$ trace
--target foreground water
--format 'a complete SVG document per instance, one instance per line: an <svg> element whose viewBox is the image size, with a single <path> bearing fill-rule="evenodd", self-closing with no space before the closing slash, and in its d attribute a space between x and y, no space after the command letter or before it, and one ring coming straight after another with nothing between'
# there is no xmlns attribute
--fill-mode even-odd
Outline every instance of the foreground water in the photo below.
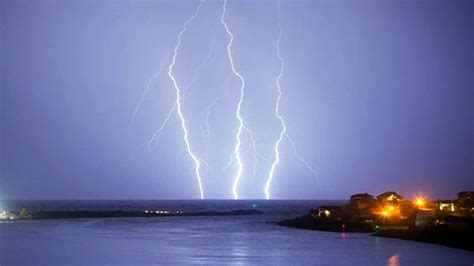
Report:
<svg viewBox="0 0 474 266"><path fill-rule="evenodd" d="M298 201L20 201L6 203L9 209L17 209L24 206L32 210L126 210L163 209L193 211L217 211L239 209L257 208L264 211L265 215L213 217L114 218L94 219L47 220L25 221L0 224L0 265L125 265L148 264L208 264L309 265L474 265L474 253L435 245L369 236L368 234L349 234L311 231L280 227L270 222L305 214L310 208L323 204L333 204L342 202Z"/></svg>

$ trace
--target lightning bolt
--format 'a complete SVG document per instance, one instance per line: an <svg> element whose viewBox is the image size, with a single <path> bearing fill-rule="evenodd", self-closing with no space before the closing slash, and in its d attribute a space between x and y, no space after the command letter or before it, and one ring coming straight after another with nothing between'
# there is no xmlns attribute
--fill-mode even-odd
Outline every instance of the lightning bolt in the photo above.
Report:
<svg viewBox="0 0 474 266"><path fill-rule="evenodd" d="M241 83L240 90L240 97L237 106L236 113L236 117L239 123L235 137L235 142L236 142L234 150L234 158L237 164L237 172L235 176L232 188L232 191L234 199L238 199L239 198L237 190L239 182L241 178L244 169L244 165L241 158L241 135L244 128L245 128L243 119L241 115L241 108L244 98L245 90L245 80L241 74L236 70L233 59L232 54L231 48L233 44L234 36L230 29L225 21L226 9L227 0L224 0L223 5L223 10L221 18L221 22L225 28L227 34L230 38L227 47L227 51L228 57L231 67L233 74L239 79Z"/></svg>
<svg viewBox="0 0 474 266"><path fill-rule="evenodd" d="M209 158L209 149L211 137L212 133L211 134L211 129L210 122L209 122L212 110L216 104L220 101L221 97L222 90L220 90L218 95L213 101L208 104L204 118L204 119L201 120L200 129L201 127L201 134L204 140L205 149L204 153L204 157L205 157L207 161ZM213 175L214 175L214 172L210 167L208 163L205 164L207 164L207 168L206 169L208 174Z"/></svg>
<svg viewBox="0 0 474 266"><path fill-rule="evenodd" d="M275 143L274 148L275 157L271 166L267 179L264 190L267 201L270 197L270 186L276 170L276 168L280 161L280 145L286 132L287 128L284 119L280 113L280 102L282 94L280 83L281 78L283 74L284 68L284 60L280 52L280 44L283 32L283 29L281 23L280 4L279 0L277 2L278 23L279 31L278 38L276 42L276 54L280 62L280 70L277 76L275 81L278 94L276 101L275 108L275 114L276 118L280 121L281 126L281 130L278 138Z"/></svg>
<svg viewBox="0 0 474 266"><path fill-rule="evenodd" d="M214 107L219 101L221 97L220 93L213 101L209 103L206 109L206 111L205 118L201 124L201 133L204 139L205 145L205 157L207 157L209 150L209 144L211 135L212 135L210 127L210 123L209 121L212 110Z"/></svg>
<svg viewBox="0 0 474 266"><path fill-rule="evenodd" d="M264 156L258 151L257 146L257 142L252 131L250 131L250 129L246 127L244 127L244 129L248 134L250 142L250 148L253 152L253 159L254 161L252 169L252 174L251 179L255 178L256 174L257 176L257 171L259 164L259 159L261 159L266 162L268 163L270 160Z"/></svg>
<svg viewBox="0 0 474 266"><path fill-rule="evenodd" d="M154 133L148 142L148 147L151 152L152 148L152 146L151 148L152 143L160 137L163 130L167 124L176 108L176 102L174 102L174 103L170 109L169 110L167 115L160 126Z"/></svg>
<svg viewBox="0 0 474 266"><path fill-rule="evenodd" d="M214 39L212 41L209 46L207 55L206 56L200 65L193 71L193 75L190 82L188 83L184 89L184 91L181 98L183 98L188 94L189 90L193 85L199 74L207 64L211 57L215 43L216 43L217 35L214 35ZM159 128L157 129L149 140L147 144L148 144L148 147L151 151L151 146L153 142L158 143L157 141L160 137L163 130L165 128L177 106L176 101L169 110L167 115L163 121L162 122Z"/></svg>
<svg viewBox="0 0 474 266"><path fill-rule="evenodd" d="M200 172L201 163L197 156L194 153L191 147L188 130L186 126L186 121L184 117L182 109L181 96L181 91L175 78L173 74L173 70L175 66L178 51L181 45L181 40L182 36L187 30L188 25L193 22L198 15L202 6L203 2L201 0L193 15L186 21L182 27L182 29L178 35L177 43L174 49L172 60L168 68L168 75L172 82L174 86L176 93L176 100L175 104L177 113L181 123L180 123L184 134L183 138L186 145L187 151L189 155L195 163L195 172L196 178L198 182L200 193L200 198L204 200L204 194L203 190L201 177Z"/></svg>
<svg viewBox="0 0 474 266"><path fill-rule="evenodd" d="M280 113L280 104L282 93L280 82L284 71L284 59L281 55L280 45L283 33L283 28L281 23L280 0L277 0L277 9L278 25L279 31L278 38L275 44L276 48L276 55L280 62L280 70L275 80L275 83L278 95L276 100L275 109L275 116L280 122L281 126L281 130L278 138L275 143L274 148L274 152L275 156L266 180L264 191L266 200L270 199L270 187L276 171L276 169L280 161L280 146L285 136L292 146L294 156L314 175L316 175L316 172L311 166L297 151L295 142L290 138L287 131L287 127L285 121L283 117Z"/></svg>
<svg viewBox="0 0 474 266"><path fill-rule="evenodd" d="M316 172L312 166L298 153L295 142L290 137L288 134L289 133L286 133L286 137L292 146L294 156L310 171L313 175L314 176L316 176Z"/></svg>
<svg viewBox="0 0 474 266"><path fill-rule="evenodd" d="M152 75L148 81L147 87L145 89L142 93L139 101L133 112L131 120L130 120L128 128L130 128L132 125L136 117L136 115L141 107L145 101L146 96L151 88L154 80L158 78L160 76L164 69L164 65L165 61L169 59L171 53L169 53L160 61L159 65L159 69Z"/></svg>
<svg viewBox="0 0 474 266"><path fill-rule="evenodd" d="M220 101L222 93L222 87L219 91L218 96L211 102L210 102L206 108L206 112L204 120L201 120L201 134L204 139L205 143L205 156L207 159L208 155L209 145L211 134L210 124L209 121L212 110L215 105ZM214 45L216 41L216 35L215 35L210 47L208 56L205 61L206 63L208 59L209 59L211 54L211 50ZM228 80L225 84L226 88L227 88L229 84Z"/></svg>
<svg viewBox="0 0 474 266"><path fill-rule="evenodd" d="M177 42L172 53L168 54L160 63L159 70L149 79L147 87L143 92L139 102L134 111L130 124L133 122L139 109L142 105L149 90L151 89L153 81L163 72L165 62L173 55L171 62L168 66L168 76L172 81L176 94L176 99L159 128L154 133L148 142L148 146L151 150L152 143L158 139L175 111L178 116L183 134L183 139L186 145L187 152L193 161L195 166L194 170L199 188L201 200L204 196L202 183L201 168L202 163L206 165L206 161L201 159L194 153L190 142L188 129L186 125L186 120L182 108L184 98L200 72L207 63L210 58L216 39L216 35L210 45L208 54L199 67L194 71L192 79L183 90L179 87L176 79L173 74L179 49L181 48L182 36L186 33L188 26L196 19L205 0L201 0L193 15L183 24L182 28L177 37ZM269 163L271 160L265 157L258 152L255 138L251 130L245 126L241 111L245 95L245 91L246 83L244 78L236 69L232 52L232 48L234 39L234 35L226 22L226 11L227 0L223 0L221 22L229 38L227 46L227 54L230 64L232 72L240 81L240 96L237 104L235 116L238 122L238 126L235 133L235 144L232 156L228 166L236 162L237 170L233 180L232 189L233 199L239 199L238 190L239 183L244 172L244 164L242 158L249 150L253 151L254 164L253 165L253 177L257 176L257 171L259 158ZM280 63L280 69L275 79L275 85L278 94L275 105L275 117L280 121L281 127L281 131L274 145L274 156L266 181L264 190L266 199L270 199L270 187L280 160L280 147L284 137L286 137L293 149L294 156L303 163L308 170L314 175L317 175L314 170L303 158L297 151L295 142L288 135L286 123L280 112L280 103L282 96L280 81L283 75L285 66L283 57L281 56L280 45L283 33L283 28L281 22L280 1L278 0L277 4L278 22L279 34L275 44L276 48L276 55ZM207 106L207 112L205 118L205 129L201 123L201 131L206 143L206 158L208 153L207 147L211 134L209 120L211 110L221 97L219 92L219 96ZM248 134L250 143L249 148L242 153L242 135L244 132Z"/></svg>

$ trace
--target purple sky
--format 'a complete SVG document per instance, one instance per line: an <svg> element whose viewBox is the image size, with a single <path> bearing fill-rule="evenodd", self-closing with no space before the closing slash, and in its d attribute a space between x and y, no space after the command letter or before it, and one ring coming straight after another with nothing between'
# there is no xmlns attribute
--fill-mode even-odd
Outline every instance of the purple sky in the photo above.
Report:
<svg viewBox="0 0 474 266"><path fill-rule="evenodd" d="M435 198L453 198L458 190L474 190L474 2L470 1L281 1L281 19L283 30L281 53L286 63L281 83L283 94L280 108L299 153L317 172L313 176L294 155L291 144L285 139L281 147L281 161L272 184L272 198L341 199L358 192L378 194L387 190L395 190L409 198L421 192ZM198 198L199 194L192 161L186 152L178 119L175 112L150 152L145 145L162 122L175 99L174 89L165 72L157 77L131 124L132 115L149 80L176 44L178 34L183 24L193 13L199 1L24 1L2 0L0 4L0 134L0 198L96 198L105 199ZM226 167L232 152L236 127L235 110L239 94L239 81L232 74L226 52L228 38L220 21L222 1L212 1L203 4L200 14L184 35L176 62L175 75L182 88L191 81L193 74L208 54L210 44L214 41L209 58L183 99L183 111L187 119L192 145L199 157L208 161L203 166L203 181L206 198L230 198L235 166ZM279 67L275 44L278 34L276 1L230 1L227 6L227 21L235 36L233 50L236 67L246 79L247 85L242 114L249 128L254 132L259 152L265 157L272 157L273 145L279 133L280 125L273 112L276 97L275 80ZM253 158L248 136L243 136L245 170L238 190L243 198L264 198L263 187L270 164L261 159L253 177ZM201 130L208 105L219 96L209 115L210 136L207 148Z"/></svg>

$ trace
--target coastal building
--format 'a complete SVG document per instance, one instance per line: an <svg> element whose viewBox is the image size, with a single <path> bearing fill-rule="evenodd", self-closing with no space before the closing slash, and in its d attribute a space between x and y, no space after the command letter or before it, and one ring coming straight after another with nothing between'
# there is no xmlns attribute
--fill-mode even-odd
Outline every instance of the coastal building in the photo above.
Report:
<svg viewBox="0 0 474 266"><path fill-rule="evenodd" d="M459 211L463 213L465 215L473 215L474 213L474 191L462 191L458 193L457 203L459 207Z"/></svg>
<svg viewBox="0 0 474 266"><path fill-rule="evenodd" d="M404 200L403 196L400 195L395 192L391 191L387 191L389 192L385 192L377 196L377 202L382 203L393 205L397 205L402 202L404 201Z"/></svg>
<svg viewBox="0 0 474 266"><path fill-rule="evenodd" d="M403 197L397 193L392 191L388 191L381 194L377 196L376 201L377 201L376 206L374 213L383 220L387 220L388 219L392 222L400 223L396 220L406 220L413 207L411 202L405 202Z"/></svg>
<svg viewBox="0 0 474 266"><path fill-rule="evenodd" d="M474 191L462 191L457 194L458 196L458 201L461 203L472 203L474 200Z"/></svg>
<svg viewBox="0 0 474 266"><path fill-rule="evenodd" d="M346 207L349 209L353 211L360 212L370 211L375 205L376 202L375 197L367 193L358 193L360 194L355 194L350 197L350 202Z"/></svg>
<svg viewBox="0 0 474 266"><path fill-rule="evenodd" d="M455 212L457 209L457 201L453 200L442 200L434 202L436 203L436 210L440 212L450 213L451 212Z"/></svg>

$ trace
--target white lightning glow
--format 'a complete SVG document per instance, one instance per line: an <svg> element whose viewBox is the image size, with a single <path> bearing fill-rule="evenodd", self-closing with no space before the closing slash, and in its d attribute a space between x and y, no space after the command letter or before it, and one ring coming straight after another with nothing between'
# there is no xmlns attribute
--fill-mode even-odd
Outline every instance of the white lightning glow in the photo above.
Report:
<svg viewBox="0 0 474 266"><path fill-rule="evenodd" d="M207 158L209 148L209 144L212 133L211 134L211 129L209 120L211 115L212 110L214 107L219 101L221 97L220 93L213 101L209 103L206 109L206 111L205 118L203 123L201 123L201 133L205 143L205 155Z"/></svg>
<svg viewBox="0 0 474 266"><path fill-rule="evenodd" d="M252 180L256 177L257 173L257 170L259 166L259 158L265 161L266 162L270 161L262 155L258 150L257 148L257 144L256 140L252 131L251 131L246 127L244 127L244 130L248 133L250 141L250 149L252 150L253 154L253 159L254 161L252 169L252 174L251 178Z"/></svg>
<svg viewBox="0 0 474 266"><path fill-rule="evenodd" d="M275 157L266 180L265 189L264 189L266 200L270 199L270 186L274 176L276 168L280 161L280 145L286 132L287 128L284 119L280 113L280 102L282 94L280 83L281 78L283 74L284 68L284 60L280 52L280 44L283 32L283 29L281 24L280 5L280 1L277 2L278 23L279 31L278 38L276 42L276 54L280 62L280 70L277 76L275 81L278 94L276 101L275 108L275 114L276 118L280 121L281 126L281 130L278 138L274 145L274 149Z"/></svg>
<svg viewBox="0 0 474 266"><path fill-rule="evenodd" d="M210 139L212 134L209 120L210 120L211 113L215 105L221 100L223 88L221 88L216 98L211 102L210 102L206 108L206 112L203 120L201 120L201 125L200 123L201 130L201 134L204 140L205 144L205 157L207 158L208 154L209 146ZM229 84L229 78L225 83L225 88L227 91Z"/></svg>
<svg viewBox="0 0 474 266"><path fill-rule="evenodd" d="M134 121L137 113L145 101L146 96L151 88L154 80L158 78L160 76L164 69L164 65L165 61L169 59L171 53L169 53L160 61L159 65L159 69L152 75L148 81L147 87L145 89L142 93L139 101L133 112L131 120L130 120L128 128L130 128Z"/></svg>
<svg viewBox="0 0 474 266"><path fill-rule="evenodd" d="M208 105L206 109L206 113L204 118L201 122L200 126L201 130L201 134L204 140L204 148L205 146L204 154L204 158L206 158L206 160L209 160L209 148L211 140L211 135L212 135L210 123L209 121L213 107L218 103L221 97L221 96L220 92L219 95L210 103ZM206 163L206 174L210 174L210 175L214 176L214 171L210 168L210 164Z"/></svg>
<svg viewBox="0 0 474 266"><path fill-rule="evenodd" d="M316 176L316 172L312 166L305 160L303 158L298 152L296 146L295 142L292 140L288 134L289 133L286 133L286 137L288 141L289 141L292 146L294 156L302 163L303 163L308 170L314 175L312 176Z"/></svg>
<svg viewBox="0 0 474 266"><path fill-rule="evenodd" d="M244 123L243 119L241 115L241 108L244 98L245 80L241 74L236 70L233 59L232 54L231 48L233 44L234 36L230 29L225 21L226 9L227 0L224 0L223 5L223 10L221 18L221 21L225 28L227 34L230 38L227 47L227 51L228 57L231 67L233 74L238 77L241 83L240 90L240 97L237 106L236 113L236 117L239 123L235 137L234 158L237 164L237 172L234 178L232 189L234 200L239 198L237 190L242 174L244 170L244 166L243 162L241 158L241 135L244 128Z"/></svg>
<svg viewBox="0 0 474 266"><path fill-rule="evenodd" d="M188 83L184 89L184 91L181 96L181 100L182 99L188 94L189 90L193 85L199 74L204 68L206 66L212 55L213 50L216 40L216 34L213 39L209 46L208 52L206 56L199 66L193 71L193 75L190 82ZM160 137L163 130L166 126L175 110L177 105L176 101L169 110L167 115L160 126L154 133L148 142L148 147L151 151L152 146L151 148L153 142L158 143L157 141Z"/></svg>
<svg viewBox="0 0 474 266"><path fill-rule="evenodd" d="M173 75L173 70L175 66L178 51L181 45L181 40L182 36L187 30L188 25L198 16L200 9L204 1L201 1L195 12L184 24L181 31L178 35L178 40L176 46L175 46L171 64L168 67L168 77L172 80L174 87L176 91L176 108L178 116L181 122L181 127L185 136L183 138L186 145L187 151L189 155L195 163L195 172L196 178L198 182L200 193L200 198L204 200L204 195L200 171L201 163L197 156L193 152L189 139L189 135L182 109L181 96L181 91L179 87L175 77Z"/></svg>
<svg viewBox="0 0 474 266"><path fill-rule="evenodd" d="M160 126L154 133L148 142L148 147L151 152L152 147L151 146L153 142L154 141L159 139L163 130L167 124L176 108L176 102L174 102L172 106L169 110L166 117L165 118Z"/></svg>

